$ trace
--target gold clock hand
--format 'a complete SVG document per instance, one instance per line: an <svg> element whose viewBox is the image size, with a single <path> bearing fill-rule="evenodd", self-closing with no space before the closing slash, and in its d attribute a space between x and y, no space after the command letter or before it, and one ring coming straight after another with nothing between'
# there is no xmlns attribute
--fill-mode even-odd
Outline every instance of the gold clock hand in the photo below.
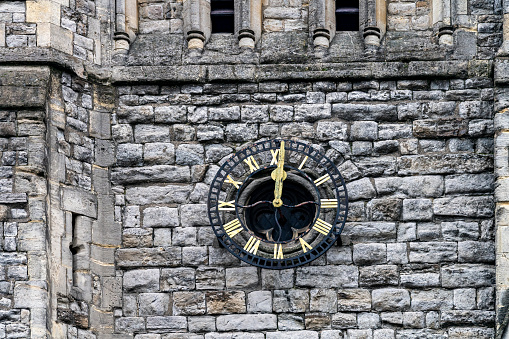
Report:
<svg viewBox="0 0 509 339"><path fill-rule="evenodd" d="M281 141L280 148L278 156L278 160L277 167L271 174L272 179L275 181L274 197L273 204L274 207L280 207L284 204L281 199L282 194L283 182L286 179L287 175L284 170L285 150L284 145L284 141Z"/></svg>

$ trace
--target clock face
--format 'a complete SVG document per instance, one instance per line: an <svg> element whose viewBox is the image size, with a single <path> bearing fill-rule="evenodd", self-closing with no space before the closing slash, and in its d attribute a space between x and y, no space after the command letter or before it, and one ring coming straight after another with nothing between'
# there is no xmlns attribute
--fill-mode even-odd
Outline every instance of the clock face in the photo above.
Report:
<svg viewBox="0 0 509 339"><path fill-rule="evenodd" d="M208 212L211 224L220 243L234 255L247 263L264 268L281 269L299 266L310 262L324 253L336 242L346 222L348 201L346 189L343 178L333 162L321 152L308 145L298 141L274 139L253 144L237 152L224 163L212 181L208 199Z"/></svg>

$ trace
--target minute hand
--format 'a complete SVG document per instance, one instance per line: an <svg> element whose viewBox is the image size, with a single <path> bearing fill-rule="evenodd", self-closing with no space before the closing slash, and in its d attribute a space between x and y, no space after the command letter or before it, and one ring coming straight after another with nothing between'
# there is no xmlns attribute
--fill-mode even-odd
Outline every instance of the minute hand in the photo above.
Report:
<svg viewBox="0 0 509 339"><path fill-rule="evenodd" d="M285 156L284 141L281 141L281 144L279 152L277 167L271 174L272 179L275 181L274 197L273 204L274 207L281 207L283 203L281 199L282 194L283 182L286 179L287 175L284 169L284 162Z"/></svg>

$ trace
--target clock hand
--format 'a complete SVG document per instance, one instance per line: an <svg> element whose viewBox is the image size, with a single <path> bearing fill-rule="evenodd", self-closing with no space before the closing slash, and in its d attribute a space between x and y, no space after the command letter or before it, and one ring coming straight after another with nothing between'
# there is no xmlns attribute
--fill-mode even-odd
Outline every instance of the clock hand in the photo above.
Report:
<svg viewBox="0 0 509 339"><path fill-rule="evenodd" d="M277 167L271 174L272 179L275 181L274 198L273 202L273 206L277 208L283 205L281 198L282 194L283 182L287 176L286 171L284 171L285 150L284 145L284 141L281 141L279 153L278 158Z"/></svg>

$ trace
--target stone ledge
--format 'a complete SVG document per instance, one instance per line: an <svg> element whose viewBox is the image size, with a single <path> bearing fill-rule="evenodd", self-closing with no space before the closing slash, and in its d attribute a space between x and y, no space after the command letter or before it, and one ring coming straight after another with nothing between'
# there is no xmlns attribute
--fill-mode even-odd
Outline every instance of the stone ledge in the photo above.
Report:
<svg viewBox="0 0 509 339"><path fill-rule="evenodd" d="M244 82L322 80L377 79L425 78L429 77L438 78L448 78L489 77L493 76L493 62L485 60L417 61L363 62L319 63L313 64L279 64L195 65L150 66L100 66L86 62L52 48L30 47L28 48L18 48L0 49L0 65L18 64L55 66L72 72L81 77L96 79L104 82L117 83L147 82L202 83L220 81ZM499 76L499 82L509 82L509 70L502 72L508 65L497 61L494 71L508 76Z"/></svg>
<svg viewBox="0 0 509 339"><path fill-rule="evenodd" d="M466 78L470 76L491 76L491 62L485 61L422 61L400 62L372 62L338 63L308 65L304 64L260 65L200 65L172 66L113 66L111 82L116 83L145 82L196 82L201 83L217 81L244 81L248 82L312 80L383 79L418 78L432 77L437 78Z"/></svg>

